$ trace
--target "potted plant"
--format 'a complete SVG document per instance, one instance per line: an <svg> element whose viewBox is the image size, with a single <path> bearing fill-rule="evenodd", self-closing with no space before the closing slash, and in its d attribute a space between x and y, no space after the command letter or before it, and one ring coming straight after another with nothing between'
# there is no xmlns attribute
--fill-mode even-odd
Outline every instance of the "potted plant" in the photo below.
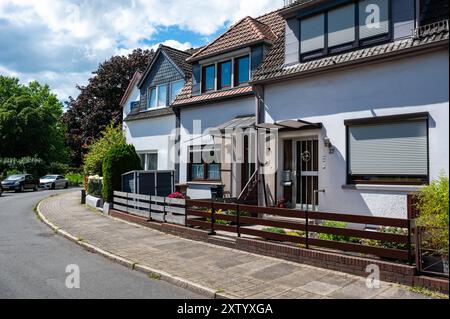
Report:
<svg viewBox="0 0 450 319"><path fill-rule="evenodd" d="M416 220L416 225L421 229L422 237L422 248L425 253L422 257L424 268L434 272L442 272L448 275L449 271L448 261L449 253L449 181L448 177L442 174L438 179L434 181L429 185L425 187L415 196L416 200L416 208L419 214Z"/></svg>

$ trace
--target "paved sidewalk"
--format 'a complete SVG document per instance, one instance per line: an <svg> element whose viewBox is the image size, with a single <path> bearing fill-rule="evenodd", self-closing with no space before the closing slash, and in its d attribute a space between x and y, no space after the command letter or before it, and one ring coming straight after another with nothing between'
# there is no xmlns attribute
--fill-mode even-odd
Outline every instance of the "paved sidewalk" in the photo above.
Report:
<svg viewBox="0 0 450 319"><path fill-rule="evenodd" d="M260 299L273 298L293 299L352 298L389 298L427 298L424 296L411 292L408 288L389 283L382 282L380 289L367 289L364 278L244 252L200 242L193 241L162 233L154 230L120 221L95 213L79 204L79 192L48 198L40 204L39 211L48 221L70 234L89 244L145 267L164 272L170 276L180 278L230 298L256 298ZM183 285L178 280L177 285Z"/></svg>

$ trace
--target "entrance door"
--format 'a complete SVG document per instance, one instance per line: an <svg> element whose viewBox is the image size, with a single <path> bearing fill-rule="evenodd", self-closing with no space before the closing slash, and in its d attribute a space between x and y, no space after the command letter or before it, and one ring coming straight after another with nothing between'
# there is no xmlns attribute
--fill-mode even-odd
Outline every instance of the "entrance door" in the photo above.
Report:
<svg viewBox="0 0 450 319"><path fill-rule="evenodd" d="M319 161L318 138L309 138L297 141L296 146L296 161L297 165L296 180L296 199L297 207L303 210L311 210L319 205L318 196L314 193L319 189L318 180Z"/></svg>
<svg viewBox="0 0 450 319"><path fill-rule="evenodd" d="M250 157L254 155L251 152L249 135L245 135L244 137L243 158L243 162L241 165L241 183L242 187L241 191L247 185L254 173L256 168L256 164L252 162Z"/></svg>

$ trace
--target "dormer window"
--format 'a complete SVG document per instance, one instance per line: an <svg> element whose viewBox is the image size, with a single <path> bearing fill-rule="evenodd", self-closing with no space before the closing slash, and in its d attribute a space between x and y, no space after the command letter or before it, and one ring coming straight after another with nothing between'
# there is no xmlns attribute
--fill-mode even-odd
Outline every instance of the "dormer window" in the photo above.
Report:
<svg viewBox="0 0 450 319"><path fill-rule="evenodd" d="M148 110L167 107L169 105L175 100L177 96L181 91L185 83L184 79L172 82L163 84L155 86L149 88L148 95Z"/></svg>
<svg viewBox="0 0 450 319"><path fill-rule="evenodd" d="M232 76L232 64L231 60L230 60L223 62L219 63L218 68L218 79L219 77L218 89L224 89L229 88L231 87L232 79L231 74Z"/></svg>
<svg viewBox="0 0 450 319"><path fill-rule="evenodd" d="M228 89L248 84L250 80L251 69L250 54L233 57L227 57L227 59L220 60L212 64L207 64L200 66L201 70L201 93L207 93L212 91ZM195 78L195 69L193 72Z"/></svg>
<svg viewBox="0 0 450 319"><path fill-rule="evenodd" d="M215 90L215 73L216 75L215 69L215 65L211 65L203 67L202 82L203 93L204 92L206 92Z"/></svg>
<svg viewBox="0 0 450 319"><path fill-rule="evenodd" d="M366 46L390 40L390 0L361 0L331 9L325 12L318 13L300 18L300 54L302 62L332 54L343 52L354 48Z"/></svg>
<svg viewBox="0 0 450 319"><path fill-rule="evenodd" d="M236 59L235 60L235 86L238 86L249 82L250 76L250 60L248 55L246 56L240 57Z"/></svg>

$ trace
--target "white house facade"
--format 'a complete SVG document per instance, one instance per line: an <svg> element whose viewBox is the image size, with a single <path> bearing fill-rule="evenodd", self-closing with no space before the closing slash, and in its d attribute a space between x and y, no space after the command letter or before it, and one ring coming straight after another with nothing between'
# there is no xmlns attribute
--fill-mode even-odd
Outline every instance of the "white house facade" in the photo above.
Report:
<svg viewBox="0 0 450 319"><path fill-rule="evenodd" d="M415 0L378 1L329 1L327 5L315 6L309 2L299 1L282 13L286 19L286 35L272 51L254 79L260 97L258 126L277 131L277 150L272 150L272 160L278 167L276 173L266 177L265 190L259 193L272 205L282 200L288 207L341 213L403 218L407 217L407 196L443 173L449 175L448 21L437 20L424 28L425 13ZM381 11L380 30L370 30L363 24L372 11L367 8L375 3ZM324 20L329 29L320 31ZM347 17L350 23L344 26L342 17ZM278 61L270 55L274 52L278 53ZM353 21L361 21L358 28Z"/></svg>

